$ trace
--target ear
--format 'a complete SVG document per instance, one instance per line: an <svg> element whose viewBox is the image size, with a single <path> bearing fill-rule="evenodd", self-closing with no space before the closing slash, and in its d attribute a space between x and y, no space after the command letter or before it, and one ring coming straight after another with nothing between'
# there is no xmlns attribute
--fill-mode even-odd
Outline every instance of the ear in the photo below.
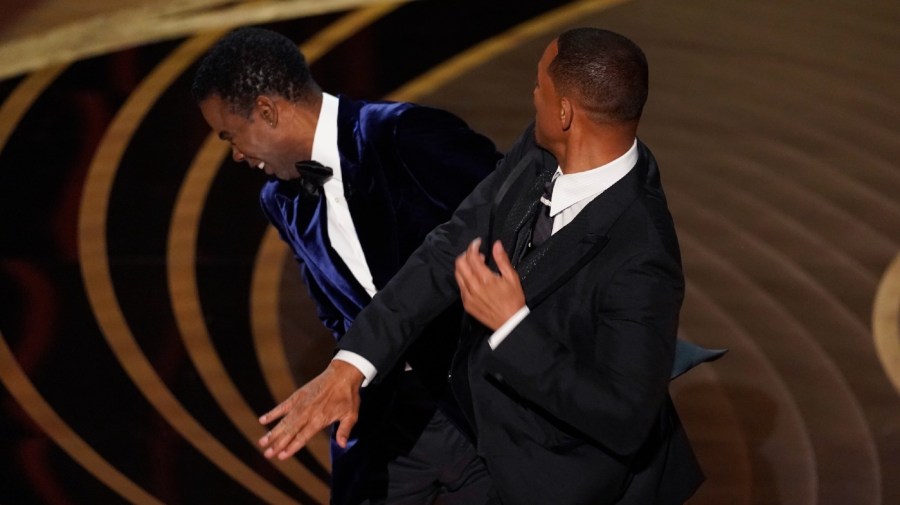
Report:
<svg viewBox="0 0 900 505"><path fill-rule="evenodd" d="M275 127L277 125L278 117L278 110L275 102L268 96L261 95L257 97L255 104L259 116L271 127Z"/></svg>
<svg viewBox="0 0 900 505"><path fill-rule="evenodd" d="M560 100L560 123L563 131L568 131L572 124L574 116L574 110L572 102L566 97L562 97Z"/></svg>

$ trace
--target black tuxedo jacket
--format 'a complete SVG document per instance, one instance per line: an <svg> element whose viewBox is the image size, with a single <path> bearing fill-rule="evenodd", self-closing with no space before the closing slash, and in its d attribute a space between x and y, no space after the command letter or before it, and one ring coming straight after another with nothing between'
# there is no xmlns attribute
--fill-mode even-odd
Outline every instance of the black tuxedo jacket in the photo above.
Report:
<svg viewBox="0 0 900 505"><path fill-rule="evenodd" d="M648 149L640 143L640 160L630 173L593 201L570 223L532 252L523 253L545 175L557 166L552 156L535 146L530 128L496 171L465 200L449 222L435 230L404 267L360 316L339 346L365 356L378 368L390 368L426 322L460 297L453 275L453 260L475 237L483 237L486 258L493 240L501 240L516 264L531 312L494 351L487 346L487 330L473 320L466 321L450 379L477 435L479 452L485 459L504 504L681 504L692 494L703 478L667 392L675 353L678 318L684 287L675 229L661 188L656 163Z"/></svg>
<svg viewBox="0 0 900 505"><path fill-rule="evenodd" d="M447 220L460 202L494 169L500 156L491 141L471 130L462 120L445 111L404 103L354 101L341 97L338 112L338 144L345 195L352 219L376 287L381 290L432 229ZM325 199L308 194L298 181L270 180L261 190L261 206L266 216L292 250L321 319L339 341L361 310L371 299L329 244ZM397 366L379 368L379 378L386 384L365 389L353 446L345 451L332 442L333 476L333 503L357 503L362 495L371 437L378 437L379 425L392 396L391 381L407 361L437 397L446 386L446 373L457 342L462 311L459 305L446 310L423 331L424 339L398 359Z"/></svg>

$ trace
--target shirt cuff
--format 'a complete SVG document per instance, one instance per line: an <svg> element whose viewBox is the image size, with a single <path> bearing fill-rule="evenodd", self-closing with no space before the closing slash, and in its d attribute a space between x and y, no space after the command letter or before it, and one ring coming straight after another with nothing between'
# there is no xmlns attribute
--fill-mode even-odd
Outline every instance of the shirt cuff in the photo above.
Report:
<svg viewBox="0 0 900 505"><path fill-rule="evenodd" d="M365 377L362 387L365 387L373 380L377 373L376 368L365 358L353 352L345 350L339 350L332 359L347 362L359 370Z"/></svg>
<svg viewBox="0 0 900 505"><path fill-rule="evenodd" d="M488 343L492 350L496 349L496 348L529 313L530 315L530 310L527 306L523 306L488 338Z"/></svg>

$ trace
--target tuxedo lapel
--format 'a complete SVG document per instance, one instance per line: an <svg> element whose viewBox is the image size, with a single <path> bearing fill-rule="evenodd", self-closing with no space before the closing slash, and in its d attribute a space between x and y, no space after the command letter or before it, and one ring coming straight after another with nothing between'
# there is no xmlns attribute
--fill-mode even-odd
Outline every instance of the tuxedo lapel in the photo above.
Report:
<svg viewBox="0 0 900 505"><path fill-rule="evenodd" d="M533 308L580 270L600 252L609 240L608 232L626 209L638 196L643 179L642 172L646 171L646 164L639 161L637 165L623 178L592 201L569 223L527 256L516 266L525 292L527 305Z"/></svg>
<svg viewBox="0 0 900 505"><path fill-rule="evenodd" d="M530 240L532 222L543 191L544 182L550 178L556 167L555 160L548 162L543 159L543 151L536 149L527 154L513 169L507 181L497 193L491 223L498 221L502 223L497 233L497 237L501 242L515 266L523 256ZM493 257L489 253L486 257Z"/></svg>
<svg viewBox="0 0 900 505"><path fill-rule="evenodd" d="M516 266L526 298L526 304L530 307L536 306L598 254L608 241L608 237L591 229L588 219L580 219L588 209L586 208L569 224L545 242L542 246L531 253ZM543 261L552 257L552 261Z"/></svg>

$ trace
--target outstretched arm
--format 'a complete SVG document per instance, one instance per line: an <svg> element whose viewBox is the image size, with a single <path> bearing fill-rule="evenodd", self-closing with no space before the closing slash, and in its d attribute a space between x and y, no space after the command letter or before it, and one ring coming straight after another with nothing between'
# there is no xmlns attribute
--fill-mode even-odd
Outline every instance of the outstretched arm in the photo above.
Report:
<svg viewBox="0 0 900 505"><path fill-rule="evenodd" d="M395 276L357 317L349 330L339 342L339 348L366 358L378 370L391 370L422 327L460 296L454 277L454 259L474 238L485 235L490 217L490 205L499 186L533 145L533 133L530 127L498 169L484 180L461 204L449 221L435 229ZM267 458L286 459L301 449L312 436L334 422L339 422L336 438L340 446L345 445L359 413L359 391L364 379L363 374L350 363L333 360L325 371L293 394L284 402L260 418L261 424L269 424L280 419L277 425L259 441Z"/></svg>

